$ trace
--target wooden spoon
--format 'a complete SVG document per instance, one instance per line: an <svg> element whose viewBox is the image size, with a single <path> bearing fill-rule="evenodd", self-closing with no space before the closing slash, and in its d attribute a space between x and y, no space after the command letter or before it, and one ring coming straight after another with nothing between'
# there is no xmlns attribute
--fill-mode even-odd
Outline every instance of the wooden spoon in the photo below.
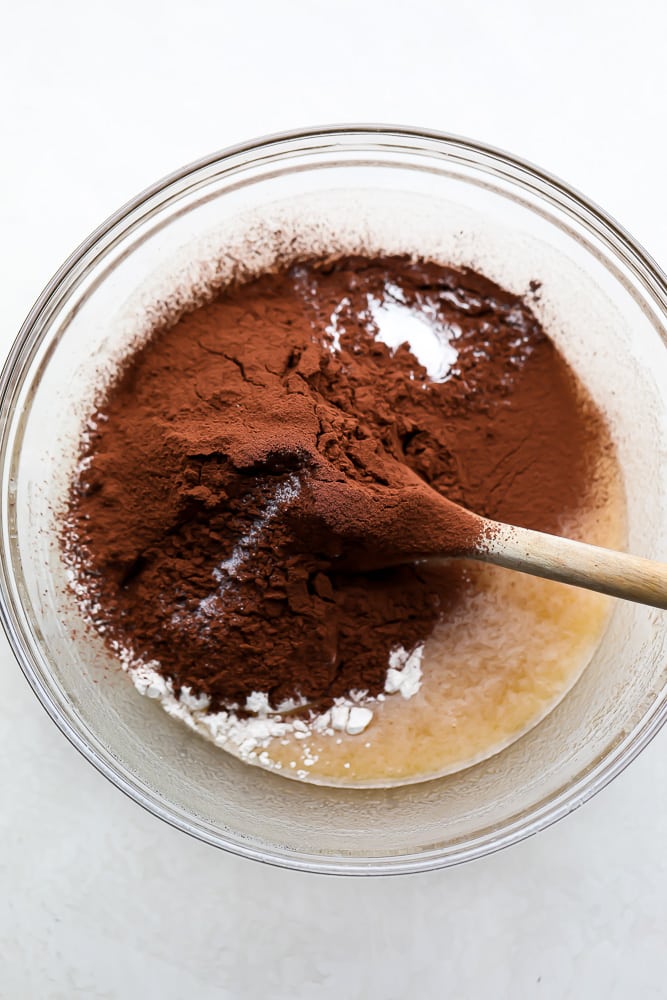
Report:
<svg viewBox="0 0 667 1000"><path fill-rule="evenodd" d="M396 486L362 483L346 480L311 482L305 507L301 507L301 516L314 527L320 542L324 532L336 539L344 566L353 570L367 570L413 562L434 564L453 557L466 557L667 610L667 564L580 542L483 518L448 500L410 473L408 481Z"/></svg>

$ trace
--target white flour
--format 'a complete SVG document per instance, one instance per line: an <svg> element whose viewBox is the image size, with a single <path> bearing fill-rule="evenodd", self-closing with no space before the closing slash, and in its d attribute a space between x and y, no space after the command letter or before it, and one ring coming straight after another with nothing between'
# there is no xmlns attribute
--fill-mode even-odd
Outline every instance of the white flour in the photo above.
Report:
<svg viewBox="0 0 667 1000"><path fill-rule="evenodd" d="M331 709L321 713L312 712L300 717L291 716L295 709L305 709L307 702L298 698L283 702L274 709L270 706L268 694L254 691L246 700L244 710L253 714L240 716L238 704L214 713L209 711L211 701L206 694L195 695L185 686L176 697L172 682L161 675L157 661L144 662L137 660L130 651L114 644L123 668L129 673L136 688L142 695L159 701L166 712L220 747L249 762L280 771L284 765L271 759L269 750L273 741L292 737L303 743L300 759L289 762L290 776L305 779L309 769L318 759L306 742L310 736L333 737L340 733L356 736L364 732L372 721L375 707L386 698L384 693L372 698L366 691L351 691L348 697L336 699ZM388 694L400 692L403 697L410 698L419 690L421 679L421 663L424 646L421 642L411 652L397 646L390 654L385 689Z"/></svg>

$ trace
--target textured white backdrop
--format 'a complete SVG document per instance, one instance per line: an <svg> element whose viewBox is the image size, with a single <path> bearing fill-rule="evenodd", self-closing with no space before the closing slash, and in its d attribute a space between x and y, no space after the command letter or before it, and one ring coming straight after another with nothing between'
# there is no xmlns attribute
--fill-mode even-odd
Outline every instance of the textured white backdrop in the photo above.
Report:
<svg viewBox="0 0 667 1000"><path fill-rule="evenodd" d="M3 639L0 654L3 697L0 709L0 997L9 1000L68 1000L72 998L240 1000L394 1000L448 997L475 1000L664 998L667 991L667 731L608 790L557 827L520 846L473 865L430 875L367 881L313 877L262 867L213 851L160 824L106 783L62 738L31 695ZM385 121L433 127L474 136L535 161L578 187L610 211L666 266L667 223L664 47L667 15L663 0L577 2L410 0L271 0L267 2L120 0L105 5L77 0L5 3L0 34L0 132L3 142L0 195L0 349L4 354L35 297L61 261L95 225L141 188L176 167L221 146L279 129L337 121Z"/></svg>

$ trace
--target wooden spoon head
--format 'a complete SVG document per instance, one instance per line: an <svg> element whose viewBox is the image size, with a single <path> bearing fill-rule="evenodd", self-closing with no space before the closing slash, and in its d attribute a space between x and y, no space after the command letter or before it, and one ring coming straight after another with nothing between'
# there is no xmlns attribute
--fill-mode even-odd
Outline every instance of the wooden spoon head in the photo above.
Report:
<svg viewBox="0 0 667 1000"><path fill-rule="evenodd" d="M305 483L298 501L290 509L300 536L305 539L312 550L340 559L347 569L368 570L439 556L460 556L474 553L484 528L484 519L446 499L413 475L408 484L397 486L345 480L321 480L314 478Z"/></svg>

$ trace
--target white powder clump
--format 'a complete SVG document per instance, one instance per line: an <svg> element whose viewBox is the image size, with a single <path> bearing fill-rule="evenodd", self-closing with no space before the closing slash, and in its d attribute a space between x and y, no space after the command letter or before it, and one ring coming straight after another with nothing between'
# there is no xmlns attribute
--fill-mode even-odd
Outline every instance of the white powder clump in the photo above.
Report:
<svg viewBox="0 0 667 1000"><path fill-rule="evenodd" d="M373 713L370 709L363 707L355 706L350 709L346 728L346 732L350 735L357 735L363 732L371 721L373 717Z"/></svg>
<svg viewBox="0 0 667 1000"><path fill-rule="evenodd" d="M424 642L416 645L410 653L401 646L395 647L391 652L389 658L389 668L387 672L385 683L385 692L391 694L399 692L406 699L413 697L419 690L421 686L422 672L421 665L424 649Z"/></svg>
<svg viewBox="0 0 667 1000"><path fill-rule="evenodd" d="M349 716L349 706L342 704L335 704L331 711L331 722L332 728L336 731L345 731Z"/></svg>
<svg viewBox="0 0 667 1000"><path fill-rule="evenodd" d="M263 692L253 691L246 699L246 703L245 707L247 711L259 715L266 715L270 710L268 695Z"/></svg>
<svg viewBox="0 0 667 1000"><path fill-rule="evenodd" d="M367 697L367 692L359 692L355 691L350 693L353 700L338 698L330 712L331 724L331 730L339 732L345 732L349 735L357 735L364 731L373 719L373 712L370 708L360 705L360 701Z"/></svg>

